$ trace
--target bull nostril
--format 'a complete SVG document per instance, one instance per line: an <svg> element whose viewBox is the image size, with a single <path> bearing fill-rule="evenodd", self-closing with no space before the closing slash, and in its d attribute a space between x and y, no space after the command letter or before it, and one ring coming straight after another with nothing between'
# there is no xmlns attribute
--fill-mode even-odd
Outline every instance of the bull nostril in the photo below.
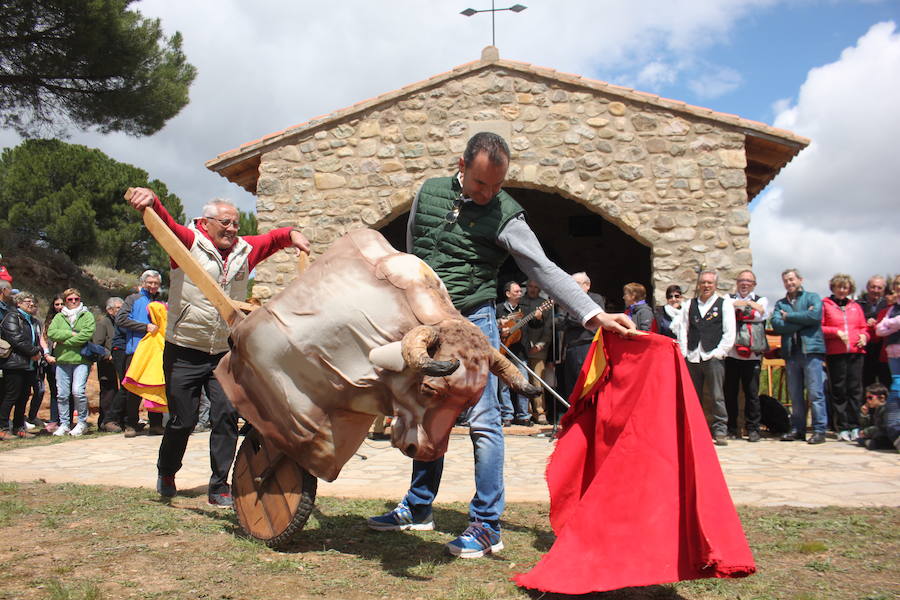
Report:
<svg viewBox="0 0 900 600"><path fill-rule="evenodd" d="M411 443L407 446L406 451L406 455L410 457L411 457L415 456L417 448L418 447L414 444Z"/></svg>

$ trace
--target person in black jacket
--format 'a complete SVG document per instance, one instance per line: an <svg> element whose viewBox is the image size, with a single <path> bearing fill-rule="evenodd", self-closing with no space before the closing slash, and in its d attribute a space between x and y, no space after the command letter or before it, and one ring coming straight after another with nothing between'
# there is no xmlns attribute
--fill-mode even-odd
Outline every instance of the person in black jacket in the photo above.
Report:
<svg viewBox="0 0 900 600"><path fill-rule="evenodd" d="M114 354L115 348L124 346L124 334L116 327L115 318L123 304L123 299L119 297L110 297L106 303L106 314L97 319L97 325L94 333L93 342L103 346L110 351L109 355L97 361L97 374L100 390L100 418L98 422L102 430L119 434L123 430L111 416L111 410L119 389L119 382L125 374L119 375L114 362Z"/></svg>
<svg viewBox="0 0 900 600"><path fill-rule="evenodd" d="M33 294L21 291L13 300L15 307L11 307L0 324L0 336L11 345L11 353L2 363L4 378L4 393L0 407L0 440L35 437L24 429L26 403L37 362L43 354L39 341L39 333L33 315L36 311L36 304ZM12 426L10 430L10 413L13 409Z"/></svg>
<svg viewBox="0 0 900 600"><path fill-rule="evenodd" d="M586 328L580 320L565 312L561 312L559 318L559 327L563 332L563 354L561 368L557 367L557 390L563 398L568 399L577 381L582 366L594 337L594 332ZM598 306L605 309L605 298L601 295L590 291L591 281L586 272L578 272L570 275ZM558 423L566 409L555 400L549 408L550 418L553 423Z"/></svg>

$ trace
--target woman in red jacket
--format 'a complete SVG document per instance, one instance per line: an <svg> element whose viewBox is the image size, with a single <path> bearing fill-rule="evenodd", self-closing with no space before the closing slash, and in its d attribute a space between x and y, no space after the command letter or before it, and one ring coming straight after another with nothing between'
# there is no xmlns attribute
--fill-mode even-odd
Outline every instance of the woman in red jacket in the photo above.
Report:
<svg viewBox="0 0 900 600"><path fill-rule="evenodd" d="M862 367L868 335L867 323L861 306L849 297L855 292L855 283L849 275L838 273L830 279L831 296L823 300L822 326L826 345L826 361L830 384L830 401L834 426L840 440L850 441L853 437L851 430L858 427L857 416L862 400Z"/></svg>

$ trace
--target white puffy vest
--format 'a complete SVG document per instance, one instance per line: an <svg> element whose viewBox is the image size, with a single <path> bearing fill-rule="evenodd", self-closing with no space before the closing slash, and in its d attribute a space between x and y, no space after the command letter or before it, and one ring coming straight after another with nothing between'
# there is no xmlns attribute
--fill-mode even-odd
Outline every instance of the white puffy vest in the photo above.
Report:
<svg viewBox="0 0 900 600"><path fill-rule="evenodd" d="M170 343L212 354L226 352L229 348L227 340L230 331L228 326L211 303L179 267L171 271L166 339ZM240 236L225 261L210 240L191 223L189 227L194 233L194 241L189 252L220 286L230 298L242 301L246 299L249 275L248 258L251 248Z"/></svg>

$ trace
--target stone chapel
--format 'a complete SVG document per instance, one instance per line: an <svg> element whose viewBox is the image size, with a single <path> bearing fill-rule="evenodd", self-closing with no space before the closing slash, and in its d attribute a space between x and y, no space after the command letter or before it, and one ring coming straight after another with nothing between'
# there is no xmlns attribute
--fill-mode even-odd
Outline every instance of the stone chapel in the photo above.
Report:
<svg viewBox="0 0 900 600"><path fill-rule="evenodd" d="M752 267L748 204L810 140L768 125L595 80L500 58L496 47L488 46L477 61L244 144L207 162L206 167L256 195L260 231L287 225L301 226L315 248L313 257L346 231L361 227L378 228L397 249L404 250L408 211L419 185L428 178L453 174L468 138L478 131L492 131L506 138L512 153L505 189L526 209L528 221L550 257L567 272L586 271L614 309L621 309L622 285L632 281L643 283L657 303L663 300L665 288L674 282L691 291L700 265L719 270L719 289L731 292L738 271ZM264 299L280 291L294 275L295 258L284 251L258 267L254 295ZM501 273L501 282L522 277L511 260Z"/></svg>

